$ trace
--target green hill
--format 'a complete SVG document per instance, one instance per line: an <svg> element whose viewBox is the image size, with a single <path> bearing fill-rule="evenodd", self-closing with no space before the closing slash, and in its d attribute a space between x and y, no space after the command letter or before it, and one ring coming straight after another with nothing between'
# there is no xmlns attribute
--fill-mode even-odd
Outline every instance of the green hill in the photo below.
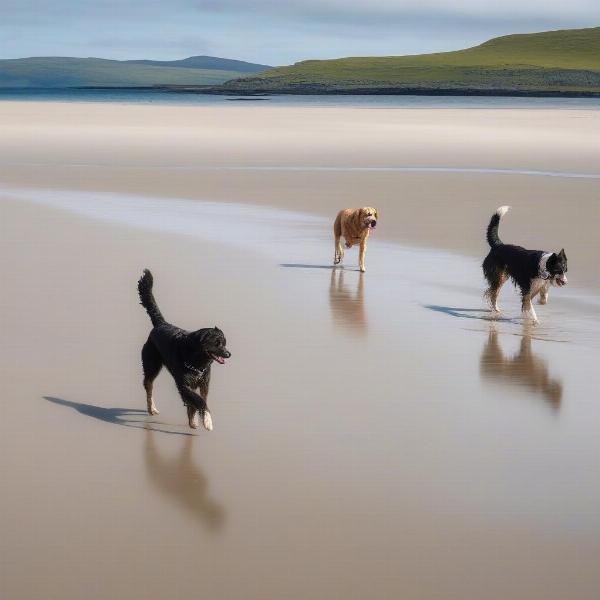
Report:
<svg viewBox="0 0 600 600"><path fill-rule="evenodd" d="M495 38L475 47L457 51L421 55L378 57L356 57L327 60L312 60L300 62L290 66L274 68L255 76L232 81L222 86L224 90L275 92L344 92L361 91L375 93L411 91L489 92L493 91L516 92L600 93L600 27L594 28L511 35Z"/></svg>
<svg viewBox="0 0 600 600"><path fill-rule="evenodd" d="M270 66L242 61L209 56L194 56L183 59L170 61L142 60L133 60L123 61L132 64L144 64L154 66L160 66L201 69L230 71L242 73L255 73L264 71L273 68Z"/></svg>
<svg viewBox="0 0 600 600"><path fill-rule="evenodd" d="M268 67L213 57L193 57L179 61L174 61L172 65L167 61L120 61L95 58L45 57L34 57L30 58L0 60L0 87L20 88L25 87L54 88L95 86L102 87L137 87L161 85L210 85L219 84L231 79L246 75L250 70L260 71Z"/></svg>

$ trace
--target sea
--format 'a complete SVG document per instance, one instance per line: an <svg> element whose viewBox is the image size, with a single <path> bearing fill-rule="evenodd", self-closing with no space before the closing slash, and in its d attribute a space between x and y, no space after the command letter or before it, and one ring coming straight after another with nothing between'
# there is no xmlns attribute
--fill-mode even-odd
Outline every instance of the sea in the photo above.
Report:
<svg viewBox="0 0 600 600"><path fill-rule="evenodd" d="M108 88L104 89L0 88L0 101L96 102L107 103L184 105L191 106L199 105L260 104L295 106L389 108L519 108L541 109L556 108L581 109L600 109L600 98L473 96L376 95L301 95L275 94L248 96L208 94L204 93L146 89L122 89Z"/></svg>

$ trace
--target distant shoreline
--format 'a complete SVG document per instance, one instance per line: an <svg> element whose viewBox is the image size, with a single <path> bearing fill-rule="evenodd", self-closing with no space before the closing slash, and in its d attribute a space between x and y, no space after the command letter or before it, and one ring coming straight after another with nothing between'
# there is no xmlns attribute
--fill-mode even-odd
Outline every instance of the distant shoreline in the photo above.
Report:
<svg viewBox="0 0 600 600"><path fill-rule="evenodd" d="M59 87L0 87L0 94L14 92L25 94L29 92L108 91L171 93L196 95L253 97L286 96L402 96L447 97L552 98L600 98L600 91L533 90L461 88L438 88L434 89L414 87L348 88L334 89L311 85L304 87L296 86L292 88L264 89L238 89L219 86L203 86L153 85L151 86L81 86Z"/></svg>
<svg viewBox="0 0 600 600"><path fill-rule="evenodd" d="M313 89L304 94L300 90L279 92L216 89L213 85L210 89L186 86L128 86L108 87L104 86L78 87L64 88L0 88L0 103L11 102L60 102L123 103L149 105L211 106L242 104L279 106L307 106L399 108L537 108L600 109L600 93L591 94L537 93L516 93L503 90L497 93L477 91L473 93L439 90L434 93L404 91L400 93L386 93L387 90L363 92L359 91L327 91L323 93Z"/></svg>
<svg viewBox="0 0 600 600"><path fill-rule="evenodd" d="M491 89L487 90L472 88L461 89L445 88L434 89L389 87L389 88L324 89L313 86L286 88L271 91L267 90L244 90L228 89L217 86L178 86L163 85L142 87L138 86L81 86L66 88L54 88L52 89L95 90L159 91L187 94L254 96L262 97L276 95L339 95L346 96L379 95L444 96L511 97L548 97L581 98L588 97L593 98L600 97L600 91L587 91L524 90ZM21 88L25 90L30 88Z"/></svg>

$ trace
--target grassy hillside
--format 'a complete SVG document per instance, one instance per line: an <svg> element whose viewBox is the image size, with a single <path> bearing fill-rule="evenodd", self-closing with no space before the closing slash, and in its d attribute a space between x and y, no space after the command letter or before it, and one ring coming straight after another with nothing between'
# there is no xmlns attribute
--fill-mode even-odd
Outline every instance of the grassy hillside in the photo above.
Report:
<svg viewBox="0 0 600 600"><path fill-rule="evenodd" d="M358 57L329 60L311 60L269 70L255 77L249 77L228 83L223 87L239 90L250 89L265 91L308 89L327 91L361 89L401 89L406 88L427 90L448 89L547 91L600 91L600 27L594 28L512 35L496 38L475 47L459 51L409 56L377 57Z"/></svg>
<svg viewBox="0 0 600 600"><path fill-rule="evenodd" d="M213 85L238 77L246 75L247 71L200 68L190 65L168 66L92 58L44 57L0 60L0 87L42 87L51 88L93 86L117 86L128 87L162 85Z"/></svg>

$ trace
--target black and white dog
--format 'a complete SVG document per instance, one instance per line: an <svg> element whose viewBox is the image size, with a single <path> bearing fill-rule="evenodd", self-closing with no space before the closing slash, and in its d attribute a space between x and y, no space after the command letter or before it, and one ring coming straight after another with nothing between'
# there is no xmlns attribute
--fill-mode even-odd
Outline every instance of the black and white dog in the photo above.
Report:
<svg viewBox="0 0 600 600"><path fill-rule="evenodd" d="M550 285L555 285L559 287L566 285L567 259L564 249L557 253L547 252L539 250L528 250L522 247L503 243L498 237L498 230L501 217L509 210L509 206L501 206L492 217L487 229L487 240L491 249L482 264L484 275L490 286L485 293L493 311L499 312L497 301L499 291L508 278L512 279L515 285L519 286L522 297L522 310L525 316L529 316L536 324L538 320L531 301L539 294L540 298L540 304L546 304Z"/></svg>
<svg viewBox="0 0 600 600"><path fill-rule="evenodd" d="M190 332L186 331L167 322L160 311L153 294L153 276L147 268L138 282L138 290L141 303L146 310L152 322L153 327L147 340L142 349L142 362L144 374L143 384L146 391L147 409L151 416L159 413L153 398L153 382L164 365L174 378L176 385L187 411L190 428L197 428L199 416L205 428L211 432L213 428L212 418L207 406L207 399L210 381L211 365L213 361L223 364L231 355L226 346L226 340L222 331L216 327L212 328L205 328Z"/></svg>

